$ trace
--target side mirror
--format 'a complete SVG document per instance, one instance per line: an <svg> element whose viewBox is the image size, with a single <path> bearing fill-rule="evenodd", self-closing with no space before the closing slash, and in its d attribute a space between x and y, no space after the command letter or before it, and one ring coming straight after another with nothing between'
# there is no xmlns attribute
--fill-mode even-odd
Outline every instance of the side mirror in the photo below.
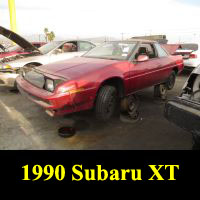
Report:
<svg viewBox="0 0 200 200"><path fill-rule="evenodd" d="M150 60L148 59L150 58L146 55L139 55L137 59L137 62L142 62Z"/></svg>

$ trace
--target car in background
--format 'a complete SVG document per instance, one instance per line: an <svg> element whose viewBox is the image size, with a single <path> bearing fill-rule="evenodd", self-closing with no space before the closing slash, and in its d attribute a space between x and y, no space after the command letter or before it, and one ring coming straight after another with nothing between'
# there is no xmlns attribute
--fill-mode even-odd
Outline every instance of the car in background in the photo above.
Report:
<svg viewBox="0 0 200 200"><path fill-rule="evenodd" d="M172 55L181 55L183 56L184 64L184 69L191 70L192 70L198 66L199 64L200 66L200 49L197 47L200 45L196 44L163 44L165 45L161 45Z"/></svg>
<svg viewBox="0 0 200 200"><path fill-rule="evenodd" d="M185 50L186 52L185 56L184 57L184 68L187 69L192 70L198 66L200 65L200 49L196 50L198 51L189 50ZM178 52L182 52L180 51L182 50L178 51Z"/></svg>
<svg viewBox="0 0 200 200"><path fill-rule="evenodd" d="M16 78L21 72L22 67L26 68L26 70L37 66L67 59L77 56L80 56L96 46L92 43L87 41L76 40L54 41L46 44L39 48L36 47L20 36L13 32L2 27L0 27L0 34L10 39L14 42L19 46L23 48L25 52L23 52L17 55L12 55L8 57L4 57L1 61L0 66L0 75L1 85L8 86L14 88L16 87L16 81L15 83Z"/></svg>
<svg viewBox="0 0 200 200"><path fill-rule="evenodd" d="M174 56L170 55L156 42L144 40L128 40L126 41L120 41L108 42L91 50L82 56L38 67L24 73L17 77L17 85L20 92L34 102L43 107L49 115L53 116L66 114L94 108L97 118L104 121L108 120L114 113L116 109L118 101L123 99L145 88L152 86L156 86L164 83L167 89L172 89L175 83L176 77L183 69L183 63L182 56Z"/></svg>
<svg viewBox="0 0 200 200"><path fill-rule="evenodd" d="M11 46L7 48L3 47L3 45L1 45L0 48L1 48L0 55L0 59L5 58L11 57L17 55L24 54L22 55L26 54L30 54L31 53L30 51L28 52L27 53L25 48L24 50L21 46L17 45ZM45 42L31 42L32 45L38 48L46 44Z"/></svg>
<svg viewBox="0 0 200 200"><path fill-rule="evenodd" d="M193 134L194 144L194 149L198 148L199 150L200 148L200 96L200 66L196 68L195 68L186 82L183 88L181 95L170 100L166 103L165 108L165 115L166 119L187 131L188 131Z"/></svg>

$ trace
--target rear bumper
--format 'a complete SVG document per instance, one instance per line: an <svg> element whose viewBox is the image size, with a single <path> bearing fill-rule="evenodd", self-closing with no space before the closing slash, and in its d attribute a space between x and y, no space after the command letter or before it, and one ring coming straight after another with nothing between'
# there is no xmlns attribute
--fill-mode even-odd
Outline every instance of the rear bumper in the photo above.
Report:
<svg viewBox="0 0 200 200"><path fill-rule="evenodd" d="M16 79L19 75L20 74L12 73L0 72L0 85L6 86L9 87L14 87L15 85Z"/></svg>
<svg viewBox="0 0 200 200"><path fill-rule="evenodd" d="M200 105L199 105L195 103L191 102L182 99L178 97L171 100L170 100L166 103L165 108L164 114L166 118L167 119L171 122L184 129L192 133L195 133L200 134Z"/></svg>
<svg viewBox="0 0 200 200"><path fill-rule="evenodd" d="M200 60L198 59L188 59L184 60L184 66L188 68L195 68L200 64Z"/></svg>
<svg viewBox="0 0 200 200"><path fill-rule="evenodd" d="M20 76L18 76L16 82L17 80L17 86L21 94L37 104L44 108L45 108L46 111L50 116L61 115L74 112L75 107L74 106L73 102L71 99L70 94L67 93L65 94L60 95L48 92L48 91L38 88L34 86Z"/></svg>

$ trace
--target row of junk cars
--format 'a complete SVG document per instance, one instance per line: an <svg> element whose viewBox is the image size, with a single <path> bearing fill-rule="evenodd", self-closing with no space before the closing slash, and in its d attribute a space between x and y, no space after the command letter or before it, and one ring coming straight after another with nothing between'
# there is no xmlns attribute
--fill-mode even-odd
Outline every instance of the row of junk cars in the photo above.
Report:
<svg viewBox="0 0 200 200"><path fill-rule="evenodd" d="M200 145L200 69L200 55L199 50L190 50L182 48L171 52L168 45L161 45L154 41L138 39L133 39L121 41L106 42L97 46L90 41L78 40L54 41L49 43L43 44L38 48L37 44L31 43L12 31L0 26L0 34L14 42L15 46L9 49L7 49L0 45L0 85L9 87L13 90L19 90L20 93L43 108L51 116L58 116L91 109L93 110L97 119L103 121L108 121L119 108L124 120L136 120L138 116L138 103L137 92L147 87L154 86L154 96L161 99L165 99L167 90L173 89L178 74L183 70L184 66L194 69L187 80L179 96L166 101L164 112L165 117L170 121L193 134L194 148L198 149Z"/></svg>

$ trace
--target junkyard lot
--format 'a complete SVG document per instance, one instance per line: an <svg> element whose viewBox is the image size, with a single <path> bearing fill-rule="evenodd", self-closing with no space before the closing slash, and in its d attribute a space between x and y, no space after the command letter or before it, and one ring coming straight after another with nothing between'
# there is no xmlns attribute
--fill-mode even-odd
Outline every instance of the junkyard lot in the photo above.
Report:
<svg viewBox="0 0 200 200"><path fill-rule="evenodd" d="M6 87L0 87L0 149L191 149L192 145L192 135L168 122L163 115L164 104L158 101L153 98L153 88L149 88L139 93L140 100L141 100L139 109L140 115L140 120L134 124L123 123L116 117L106 123L97 122L94 118L91 111L83 112L71 115L67 117L51 118L45 113L43 109L23 97L19 94L11 93ZM87 129L81 131L77 131L76 135L70 138L61 138L57 133L58 129L63 126L72 125L77 119L85 119L89 125ZM184 71L177 79L176 84L174 89L168 93L168 98L179 95L182 87L186 80L189 74Z"/></svg>

